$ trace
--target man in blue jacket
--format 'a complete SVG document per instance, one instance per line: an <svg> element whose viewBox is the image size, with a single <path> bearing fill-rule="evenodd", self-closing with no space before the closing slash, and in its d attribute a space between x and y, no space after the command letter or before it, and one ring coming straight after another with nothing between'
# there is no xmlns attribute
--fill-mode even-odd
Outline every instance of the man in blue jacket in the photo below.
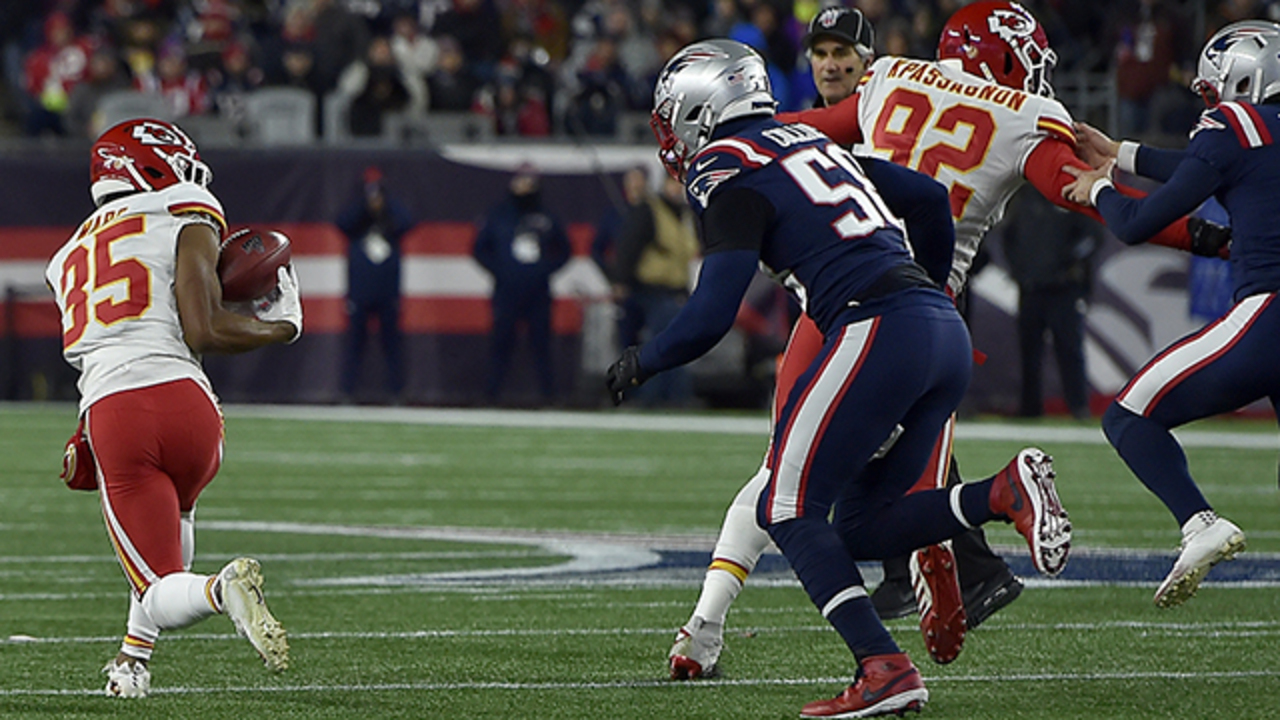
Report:
<svg viewBox="0 0 1280 720"><path fill-rule="evenodd" d="M382 171L371 166L364 171L360 193L340 214L335 223L348 239L348 280L347 307L349 326L340 386L345 399L352 399L358 384L371 316L378 319L380 340L386 364L386 388L392 403L402 400L403 387L402 334L399 322L401 298L401 238L414 224L408 208L386 194Z"/></svg>
<svg viewBox="0 0 1280 720"><path fill-rule="evenodd" d="M489 373L485 388L485 401L496 404L511 358L519 324L523 321L536 368L541 399L544 404L552 403L555 393L550 348L551 326L551 306L550 277L568 262L570 245L562 224L542 207L538 174L531 165L523 164L511 179L509 197L492 209L485 218L476 238L473 251L474 257L493 277L491 349Z"/></svg>

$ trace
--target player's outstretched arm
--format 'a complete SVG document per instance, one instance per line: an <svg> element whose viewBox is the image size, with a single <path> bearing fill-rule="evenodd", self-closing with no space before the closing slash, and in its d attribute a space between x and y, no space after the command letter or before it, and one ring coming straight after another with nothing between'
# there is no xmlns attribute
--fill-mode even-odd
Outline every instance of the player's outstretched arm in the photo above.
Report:
<svg viewBox="0 0 1280 720"><path fill-rule="evenodd" d="M759 256L757 252L746 250L731 250L708 254L703 262L696 287L688 300L666 328L641 348L630 347L606 370L606 385L610 391L615 405L621 404L629 390L636 388L657 373L688 363L710 351L732 328L740 303L755 272Z"/></svg>
<svg viewBox="0 0 1280 720"><path fill-rule="evenodd" d="M1084 204L1068 199L1066 188L1077 183L1077 177L1095 171L1079 158L1068 143L1053 137L1044 139L1033 151L1024 165L1024 177L1047 199L1060 207L1083 214L1100 222L1107 222L1088 199L1088 190L1092 183L1092 178L1079 196ZM1216 256L1225 245L1225 238L1220 238L1213 225L1200 224L1196 233L1188 225L1188 218L1175 216L1174 220L1147 238L1145 242L1203 255ZM1147 193L1113 182L1116 190L1123 196L1135 199L1145 197Z"/></svg>
<svg viewBox="0 0 1280 720"><path fill-rule="evenodd" d="M689 299L664 330L639 349L630 348L606 371L606 382L616 405L622 401L626 391L637 386L653 374L690 362L708 352L732 327L742 299L756 271L764 234L773 217L774 208L763 196L750 189L731 189L715 194L701 218L704 258L696 286Z"/></svg>
<svg viewBox="0 0 1280 720"><path fill-rule="evenodd" d="M775 118L781 123L802 123L812 126L825 134L838 144L847 147L862 141L862 135L858 117L859 94L855 93L833 106L811 109L798 112L779 113Z"/></svg>
<svg viewBox="0 0 1280 720"><path fill-rule="evenodd" d="M1072 124L1077 138L1077 153L1081 160L1093 168L1099 168L1109 161L1116 161L1121 143L1113 140L1103 132L1086 123L1077 121Z"/></svg>
<svg viewBox="0 0 1280 720"><path fill-rule="evenodd" d="M1075 122L1073 126L1077 134L1077 155L1092 168L1098 168L1108 161L1114 161L1119 170L1167 183L1183 159L1183 152L1148 147L1132 141L1116 141L1087 123ZM1127 192L1132 197L1142 197Z"/></svg>
<svg viewBox="0 0 1280 720"><path fill-rule="evenodd" d="M1167 183L1145 198L1127 197L1116 191L1105 170L1110 168L1081 170L1073 166L1066 166L1063 170L1077 178L1064 189L1064 194L1078 202L1087 202L1096 206L1112 231L1121 241L1131 245L1143 242L1172 221L1195 209L1221 185L1221 176L1211 165L1195 157L1187 157ZM1187 249L1195 250L1194 244Z"/></svg>
<svg viewBox="0 0 1280 720"><path fill-rule="evenodd" d="M194 352L239 353L270 344L292 342L301 329L286 320L267 322L232 312L223 307L221 286L217 273L219 237L211 226L194 223L183 228L179 235L175 289L176 301L186 343Z"/></svg>

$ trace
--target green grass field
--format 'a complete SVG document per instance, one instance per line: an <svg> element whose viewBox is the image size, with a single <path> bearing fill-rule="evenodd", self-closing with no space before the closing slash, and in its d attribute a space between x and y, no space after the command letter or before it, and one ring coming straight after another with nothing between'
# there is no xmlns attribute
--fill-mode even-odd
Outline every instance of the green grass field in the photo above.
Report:
<svg viewBox="0 0 1280 720"><path fill-rule="evenodd" d="M271 676L222 617L163 636L153 659L153 696L136 702L105 699L99 669L117 651L127 608L126 584L109 550L94 494L67 491L56 477L63 443L75 423L72 406L0 405L0 717L339 718L793 718L803 703L838 693L853 671L850 655L786 571L775 571L749 584L732 612L720 679L679 685L665 680L665 655L675 629L687 618L724 507L757 465L764 448L763 417L445 413L402 411L378 422L372 413L307 408L275 416L265 409L229 408L225 465L199 503L196 572L212 573L236 554L261 558L271 608L291 632L292 668ZM944 667L930 663L912 619L889 625L924 673L932 695L921 718L1280 718L1280 597L1274 575L1264 581L1209 584L1185 607L1161 612L1150 602L1153 584L1110 580L1032 583L1019 600L970 635L959 661ZM1076 527L1077 559L1117 548L1172 552L1179 534L1167 512L1128 472L1094 426L963 423L956 453L967 476L977 479L996 470L1021 446L1037 443L1055 456L1060 492ZM1280 560L1280 507L1274 422L1221 421L1198 425L1189 460L1209 499L1248 534L1248 559ZM1017 556L1020 538L1006 526L994 526L989 539ZM657 548L668 561L654 568Z"/></svg>

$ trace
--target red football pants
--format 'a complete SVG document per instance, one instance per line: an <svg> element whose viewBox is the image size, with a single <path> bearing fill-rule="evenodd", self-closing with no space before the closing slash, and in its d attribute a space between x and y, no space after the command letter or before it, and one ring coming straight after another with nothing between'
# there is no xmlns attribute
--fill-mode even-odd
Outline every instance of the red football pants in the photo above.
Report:
<svg viewBox="0 0 1280 720"><path fill-rule="evenodd" d="M782 408L796 381L819 354L825 340L813 321L806 315L801 315L794 327L776 373L773 419L775 427ZM945 487L951 458L955 423L954 413L944 426L937 439L927 467L910 492L914 492Z"/></svg>
<svg viewBox="0 0 1280 720"><path fill-rule="evenodd" d="M219 409L210 395L193 380L181 380L113 394L94 403L87 413L86 431L97 462L101 503L109 537L131 587L138 596L163 576L184 570L179 513L192 510L202 489L212 480L220 466L223 442L223 423Z"/></svg>

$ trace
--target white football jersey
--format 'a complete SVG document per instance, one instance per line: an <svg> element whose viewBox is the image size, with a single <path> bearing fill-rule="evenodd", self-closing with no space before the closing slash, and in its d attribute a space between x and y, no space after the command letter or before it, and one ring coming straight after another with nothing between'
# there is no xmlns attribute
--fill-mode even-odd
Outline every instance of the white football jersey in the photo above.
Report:
<svg viewBox="0 0 1280 720"><path fill-rule="evenodd" d="M1033 149L1046 137L1055 136L1075 145L1071 114L1058 101L1008 88L964 72L956 64L885 56L873 63L859 86L858 114L863 142L854 147L855 153L881 157L932 176L948 188L956 232L956 246L948 285L957 294L963 289L973 259L986 232L1001 219L1010 197L1024 183L1023 166Z"/></svg>
<svg viewBox="0 0 1280 720"><path fill-rule="evenodd" d="M62 319L63 355L80 373L81 413L100 398L123 391L190 377L213 393L198 356L185 344L174 291L178 234L185 226L196 221L226 227L220 203L210 192L193 183L180 183L156 192L139 192L105 204L83 222L65 245L54 255L46 270L46 280L53 291Z"/></svg>

